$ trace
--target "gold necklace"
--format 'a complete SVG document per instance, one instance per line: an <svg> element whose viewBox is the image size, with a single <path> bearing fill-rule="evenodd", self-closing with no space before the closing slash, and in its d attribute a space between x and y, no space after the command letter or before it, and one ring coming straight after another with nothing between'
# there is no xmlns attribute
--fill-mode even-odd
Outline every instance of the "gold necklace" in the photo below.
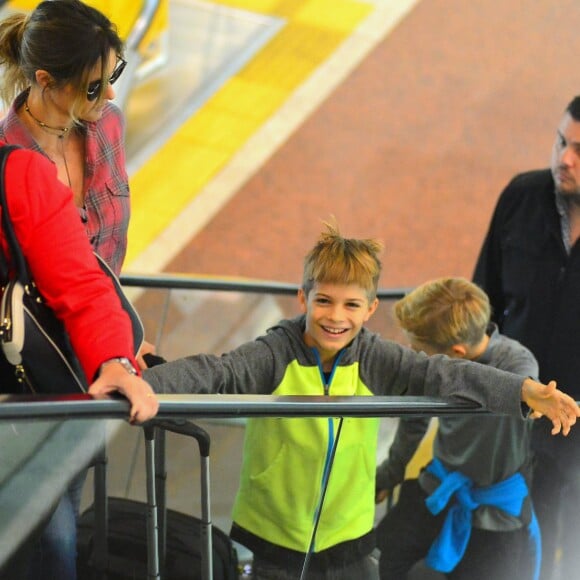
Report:
<svg viewBox="0 0 580 580"><path fill-rule="evenodd" d="M52 134L56 134L59 139L63 139L65 135L70 131L70 127L55 127L48 125L36 117L31 111L28 105L27 98L25 104L25 109L26 111L38 126L39 126L44 130Z"/></svg>
<svg viewBox="0 0 580 580"><path fill-rule="evenodd" d="M60 143L60 152L63 160L68 183L69 188L72 190L72 184L64 146L64 138L68 133L71 127L53 127L38 119L31 111L26 100L25 103L25 110L36 123L39 127L53 135L56 133L57 138Z"/></svg>

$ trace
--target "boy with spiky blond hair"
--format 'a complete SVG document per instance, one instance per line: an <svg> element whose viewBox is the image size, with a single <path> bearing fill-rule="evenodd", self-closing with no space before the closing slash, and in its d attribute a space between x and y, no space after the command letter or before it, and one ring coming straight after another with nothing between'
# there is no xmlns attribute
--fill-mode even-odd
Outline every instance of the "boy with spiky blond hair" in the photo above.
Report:
<svg viewBox="0 0 580 580"><path fill-rule="evenodd" d="M405 468L413 456L428 428L429 418L401 419L388 457L377 469L377 501L382 501L396 485L403 483L398 501L378 526L378 544L381 551L380 568L381 580L403 580L416 563L424 559L427 566L444 573L455 580L510 580L536 578L539 571L539 532L528 491L531 423L510 416L449 416L440 418L434 442L433 460L420 474L418 479L404 480ZM521 375L538 376L538 365L532 353L518 342L499 334L496 326L490 323L490 305L487 295L477 286L462 278L441 278L423 284L395 304L395 316L414 350L477 362ZM536 577L527 564L533 561L534 552L537 557Z"/></svg>
<svg viewBox="0 0 580 580"><path fill-rule="evenodd" d="M306 255L302 286L297 295L302 315L275 325L266 334L219 357L199 354L158 366L145 372L144 377L158 393L233 393L330 396L415 395L447 396L475 402L495 412L510 413L523 421L520 400L553 420L555 432L567 432L580 413L574 401L551 385L546 386L524 377L471 363L424 355L382 338L363 327L379 306L376 294L381 268L379 257L381 246L376 240L344 239L335 226L327 224L316 246ZM232 537L254 552L254 578L258 580L378 579L378 569L372 555L374 548L374 477L379 419L343 418L252 418L247 421L241 481L233 511Z"/></svg>

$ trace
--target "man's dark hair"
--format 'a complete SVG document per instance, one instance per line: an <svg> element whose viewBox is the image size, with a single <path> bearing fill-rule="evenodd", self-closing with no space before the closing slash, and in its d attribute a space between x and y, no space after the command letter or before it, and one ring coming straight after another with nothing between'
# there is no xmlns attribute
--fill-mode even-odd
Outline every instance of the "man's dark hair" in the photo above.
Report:
<svg viewBox="0 0 580 580"><path fill-rule="evenodd" d="M566 113L567 111L575 121L580 121L580 96L576 96L569 104L566 109Z"/></svg>

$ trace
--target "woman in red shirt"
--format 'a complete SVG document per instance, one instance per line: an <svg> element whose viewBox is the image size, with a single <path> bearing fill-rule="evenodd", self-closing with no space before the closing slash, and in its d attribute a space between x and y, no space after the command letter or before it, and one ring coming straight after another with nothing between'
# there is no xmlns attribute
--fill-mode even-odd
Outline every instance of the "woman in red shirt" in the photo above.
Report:
<svg viewBox="0 0 580 580"><path fill-rule="evenodd" d="M54 165L37 153L24 149L11 151L6 163L5 180L6 202L15 234L36 284L48 304L62 321L90 385L88 393L99 397L115 391L125 395L130 401L130 422L144 422L156 415L158 408L158 401L151 388L140 376L133 352L132 326L109 277L102 271L91 249L73 204L70 190L57 180ZM29 577L46 578L50 566L44 567L40 576L29 566L34 559L29 551L24 561L11 562L17 567L18 573L10 577ZM0 354L0 382L3 386L13 378L13 369ZM10 253L5 234L0 224L0 258L10 263ZM75 550L68 551L68 559L74 571ZM133 372L120 362L119 358L128 360L133 368ZM51 555L44 551L44 564ZM72 540L76 541L76 534L71 534ZM36 551L36 540L31 554Z"/></svg>
<svg viewBox="0 0 580 580"><path fill-rule="evenodd" d="M76 214L69 190L57 180L54 166L40 155L24 149L18 149L11 152L7 160L5 180L6 199L15 233L36 283L47 303L63 322L90 385L89 393L100 396L114 390L126 395L131 402L131 420L143 422L155 415L158 404L149 385L139 377L138 366L134 358L132 329L129 317L123 309L110 279L101 271ZM0 226L0 254L9 258L10 254L5 234ZM119 358L128 358L135 370L135 374L130 374L121 363L108 361ZM11 372L10 367L2 367L3 372Z"/></svg>
<svg viewBox="0 0 580 580"><path fill-rule="evenodd" d="M72 190L76 212L68 212L69 218L77 223L82 220L88 238L93 248L108 264L116 274L120 273L127 247L127 231L130 212L128 179L125 164L124 141L124 124L121 111L111 102L115 95L113 85L124 71L123 44L114 26L107 17L94 8L78 0L53 0L41 2L28 14L12 13L0 22L0 58L4 71L0 78L0 97L9 108L5 117L0 123L0 141L19 145L40 152L56 166L58 179ZM86 469L72 481L60 505L43 534L41 551L51 555L50 564L44 559L30 575L37 580L55 577L61 580L76 580L75 560L76 552L75 526ZM151 344L144 343L140 355L155 350Z"/></svg>

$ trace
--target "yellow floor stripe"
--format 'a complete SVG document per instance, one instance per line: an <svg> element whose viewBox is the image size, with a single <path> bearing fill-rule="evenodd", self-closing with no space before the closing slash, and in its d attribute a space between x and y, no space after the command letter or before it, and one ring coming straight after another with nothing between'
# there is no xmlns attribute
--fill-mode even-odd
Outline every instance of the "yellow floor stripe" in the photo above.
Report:
<svg viewBox="0 0 580 580"><path fill-rule="evenodd" d="M372 5L356 0L218 0L219 4L285 19L287 23L274 38L244 67L233 77L191 118L174 135L131 179L132 203L132 215L129 233L129 245L126 263L131 263L171 222L248 139L284 102L295 89L322 63L331 55L373 9Z"/></svg>

